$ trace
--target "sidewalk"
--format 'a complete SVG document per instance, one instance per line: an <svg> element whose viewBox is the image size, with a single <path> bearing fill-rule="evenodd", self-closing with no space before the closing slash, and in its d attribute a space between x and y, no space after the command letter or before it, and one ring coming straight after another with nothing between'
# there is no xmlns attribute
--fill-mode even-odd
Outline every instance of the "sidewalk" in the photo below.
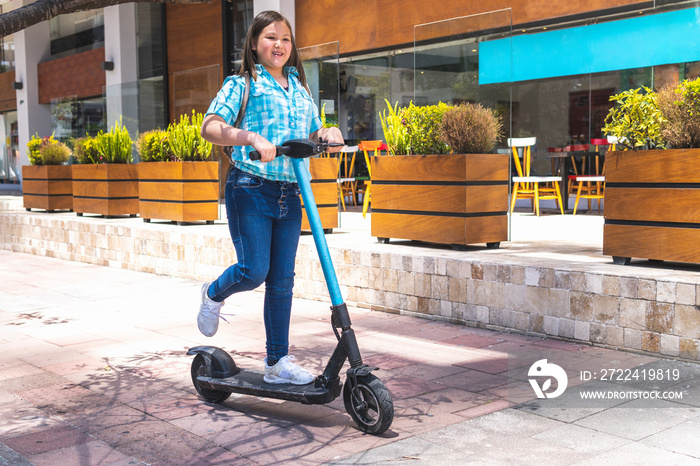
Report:
<svg viewBox="0 0 700 466"><path fill-rule="evenodd" d="M396 419L387 433L378 437L361 433L344 410L342 398L324 406L307 406L234 394L222 405L207 404L198 398L190 380L187 348L201 344L219 345L232 353L239 366L259 368L264 352L264 334L261 320L262 294L253 291L228 302L225 310L235 314L211 340L199 335L195 323L200 282L0 250L0 464L92 465L101 464L388 464L645 464L649 463L700 464L700 366L559 341L478 329L351 307L351 314L365 362L382 368L376 373L393 393ZM683 393L682 400L603 400L585 408L575 402L573 382L561 398L538 400L521 369L530 367L535 356L581 370L642 368L666 371L678 370L682 377L637 388L673 388ZM336 342L328 325L328 303L295 299L291 334L292 350L307 368L320 372ZM581 385L609 389L615 384L597 381Z"/></svg>

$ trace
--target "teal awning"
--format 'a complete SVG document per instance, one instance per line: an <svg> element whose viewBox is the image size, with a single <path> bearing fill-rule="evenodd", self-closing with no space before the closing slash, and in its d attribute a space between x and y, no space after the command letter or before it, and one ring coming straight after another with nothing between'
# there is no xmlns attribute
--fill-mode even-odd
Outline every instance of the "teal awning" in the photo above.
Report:
<svg viewBox="0 0 700 466"><path fill-rule="evenodd" d="M481 42L479 49L479 84L488 84L594 73L667 64L700 61L700 7L684 10L655 14L591 25L525 35L515 35L511 38Z"/></svg>

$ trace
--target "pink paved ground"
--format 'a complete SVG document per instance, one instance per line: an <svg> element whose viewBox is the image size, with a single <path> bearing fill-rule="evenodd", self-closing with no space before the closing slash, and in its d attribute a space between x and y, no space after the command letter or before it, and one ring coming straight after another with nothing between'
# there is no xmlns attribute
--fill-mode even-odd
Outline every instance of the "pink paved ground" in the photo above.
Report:
<svg viewBox="0 0 700 466"><path fill-rule="evenodd" d="M323 407L234 395L221 406L199 400L189 378L191 358L184 353L190 347L206 343L226 348L241 367L261 368L264 351L264 333L261 321L262 293L252 292L228 301L224 309L235 314L211 340L200 335L195 324L200 284L191 281L2 251L0 255L0 443L27 461L37 464L271 464L275 463L318 464L339 460L355 453L495 412L535 397L527 382L508 386L507 365L519 363L512 354L557 351L557 357L584 360L592 367L631 367L654 360L649 357L533 337L472 328L411 317L351 308L351 314L365 362L382 368L377 373L392 393L396 417L389 431L379 437L361 433L345 411L341 398ZM291 333L292 351L309 370L321 371L336 341L330 328L328 303L295 300Z"/></svg>

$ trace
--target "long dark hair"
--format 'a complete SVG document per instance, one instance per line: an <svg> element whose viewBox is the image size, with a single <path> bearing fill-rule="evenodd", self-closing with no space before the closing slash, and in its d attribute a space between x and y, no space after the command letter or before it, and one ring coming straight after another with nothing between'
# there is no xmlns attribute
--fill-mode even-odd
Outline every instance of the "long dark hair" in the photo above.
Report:
<svg viewBox="0 0 700 466"><path fill-rule="evenodd" d="M253 48L263 30L270 24L281 21L285 23L289 30L291 35L292 50L289 58L284 66L293 66L297 69L299 76L299 80L302 86L307 88L305 73L300 56L297 50L295 38L289 21L282 15L278 12L273 10L268 10L260 13L254 18L248 30L243 49L243 55L241 67L238 75L243 76L247 71L254 81L257 77L255 69L255 65L257 62L257 53Z"/></svg>

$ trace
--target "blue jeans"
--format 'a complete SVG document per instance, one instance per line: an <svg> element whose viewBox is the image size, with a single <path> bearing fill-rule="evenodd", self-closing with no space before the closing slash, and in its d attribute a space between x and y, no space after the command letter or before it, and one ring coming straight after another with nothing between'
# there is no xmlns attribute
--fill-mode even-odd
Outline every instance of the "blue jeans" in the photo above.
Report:
<svg viewBox="0 0 700 466"><path fill-rule="evenodd" d="M230 170L226 185L225 196L230 232L239 262L227 268L211 285L208 292L210 298L220 302L237 292L253 290L265 282L264 316L267 356L271 359L278 359L287 355L294 278L295 260L301 228L301 204L298 185L293 183L273 181L246 173L234 167Z"/></svg>

